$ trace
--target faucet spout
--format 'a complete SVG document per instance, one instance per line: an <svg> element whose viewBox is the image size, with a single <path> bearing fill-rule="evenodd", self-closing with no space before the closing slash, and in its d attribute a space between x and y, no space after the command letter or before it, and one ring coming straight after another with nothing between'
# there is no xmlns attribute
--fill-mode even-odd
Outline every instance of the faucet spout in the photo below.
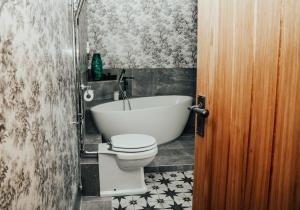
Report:
<svg viewBox="0 0 300 210"><path fill-rule="evenodd" d="M118 82L119 91L121 92L121 95L123 99L123 108L124 112L126 110L125 101L126 99L128 103L129 110L131 110L131 105L128 97L126 93L126 79L128 78L124 77L125 73L125 69L123 69L119 77ZM121 82L123 81L124 83L124 90L121 86Z"/></svg>
<svg viewBox="0 0 300 210"><path fill-rule="evenodd" d="M118 84L120 84L121 80L122 81L125 74L125 69L122 69L122 71L120 75L118 80Z"/></svg>

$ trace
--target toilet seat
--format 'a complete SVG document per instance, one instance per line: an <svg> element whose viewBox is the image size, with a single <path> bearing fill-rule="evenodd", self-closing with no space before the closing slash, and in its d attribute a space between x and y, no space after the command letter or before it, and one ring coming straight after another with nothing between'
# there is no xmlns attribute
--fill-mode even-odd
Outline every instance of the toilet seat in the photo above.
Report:
<svg viewBox="0 0 300 210"><path fill-rule="evenodd" d="M148 151L157 149L157 146L155 138L151 136L143 134L124 134L120 135L112 136L111 139L112 151L128 153L135 153Z"/></svg>
<svg viewBox="0 0 300 210"><path fill-rule="evenodd" d="M116 155L118 159L123 160L135 160L144 159L152 157L154 157L158 152L157 146L156 148L149 150L141 152L116 152Z"/></svg>
<svg viewBox="0 0 300 210"><path fill-rule="evenodd" d="M144 152L158 148L157 147L157 145L152 145L154 146L148 147L135 149L119 148L112 148L112 151L126 153L135 153Z"/></svg>

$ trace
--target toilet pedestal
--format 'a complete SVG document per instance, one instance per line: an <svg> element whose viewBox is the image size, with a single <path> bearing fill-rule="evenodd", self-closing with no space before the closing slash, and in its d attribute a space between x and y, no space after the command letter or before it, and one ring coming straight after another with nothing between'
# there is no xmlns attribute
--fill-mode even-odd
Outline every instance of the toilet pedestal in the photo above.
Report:
<svg viewBox="0 0 300 210"><path fill-rule="evenodd" d="M113 152L108 150L108 144L99 144L99 151L98 156L99 166L100 188L100 196L104 197L107 196L115 196L135 194L144 194L147 190L144 179L144 171L143 167L139 168L136 170L131 170L129 171L121 169L118 165L116 158L116 154Z"/></svg>

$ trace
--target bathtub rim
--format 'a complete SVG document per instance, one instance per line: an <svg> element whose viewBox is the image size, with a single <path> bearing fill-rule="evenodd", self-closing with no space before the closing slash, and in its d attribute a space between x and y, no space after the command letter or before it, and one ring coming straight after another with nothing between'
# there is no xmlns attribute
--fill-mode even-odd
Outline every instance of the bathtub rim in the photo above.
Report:
<svg viewBox="0 0 300 210"><path fill-rule="evenodd" d="M97 108L101 106L106 105L111 103L115 103L121 101L123 99L115 101L107 102L95 105L90 108L90 110L93 114L93 112L98 113L115 113L120 112L124 113L133 112L133 111L138 112L146 110L154 110L160 108L169 108L176 105L180 104L181 103L176 104L172 104L163 106L164 105L160 106L150 107L141 109L125 110L114 110L116 111L111 110L107 110L103 111L99 110L94 110ZM186 99L181 102L183 102L187 101L189 99L193 100L193 98L192 96L182 95L161 95L157 96L152 96L140 97L128 98L131 99L138 99L147 98L164 97L174 96L177 97L186 97ZM126 101L125 103L127 103Z"/></svg>

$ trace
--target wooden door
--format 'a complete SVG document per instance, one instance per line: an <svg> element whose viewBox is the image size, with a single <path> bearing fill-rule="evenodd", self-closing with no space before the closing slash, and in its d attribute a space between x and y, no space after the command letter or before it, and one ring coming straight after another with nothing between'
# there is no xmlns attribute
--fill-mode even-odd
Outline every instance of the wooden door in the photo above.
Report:
<svg viewBox="0 0 300 210"><path fill-rule="evenodd" d="M280 94L284 95L286 90L284 79L294 79L292 84L288 82L290 88L299 88L299 57L299 24L291 20L300 8L296 0L241 0L198 0L198 54L197 77L197 95L206 96L206 108L210 111L210 115L206 120L205 136L203 138L196 134L195 143L195 175L193 209L198 210L247 209L264 210L269 208L272 197L269 189L278 188L274 196L275 201L286 182L285 178L281 178L281 186L275 184L277 181L271 173L282 173L283 166L277 171L272 164L276 158L282 159L281 154L277 155L282 149L284 143L276 139L276 135L287 135L278 133L285 125L278 121L279 117L286 118L286 124L298 122L298 130L294 127L289 135L299 136L299 117L290 118L287 113L282 116L277 111L283 108L290 110L289 115L296 114L296 101L299 105L299 94L295 91L283 99L287 99L291 96L297 98L291 103L283 103L278 99ZM290 167L295 166L296 150L290 157ZM299 166L293 173L298 173L298 177L293 181L289 182L291 190L293 182L299 184ZM298 46L287 53L283 52L284 46L289 49L292 42ZM295 63L283 62L292 55ZM289 63L290 73L286 73L282 66L287 66ZM299 142L295 140L290 144L297 148ZM286 4L290 4L294 11L288 11ZM290 43L285 43L285 36L291 38ZM299 185L294 192L299 197ZM292 32L297 32L297 35L289 36ZM288 54L284 58L283 53ZM287 104L292 107L287 108Z"/></svg>
<svg viewBox="0 0 300 210"><path fill-rule="evenodd" d="M300 210L300 11L300 0L285 0L283 3L282 12L281 47L281 51L279 59L279 78L277 87L276 116L274 139L274 150L271 182L269 210Z"/></svg>

